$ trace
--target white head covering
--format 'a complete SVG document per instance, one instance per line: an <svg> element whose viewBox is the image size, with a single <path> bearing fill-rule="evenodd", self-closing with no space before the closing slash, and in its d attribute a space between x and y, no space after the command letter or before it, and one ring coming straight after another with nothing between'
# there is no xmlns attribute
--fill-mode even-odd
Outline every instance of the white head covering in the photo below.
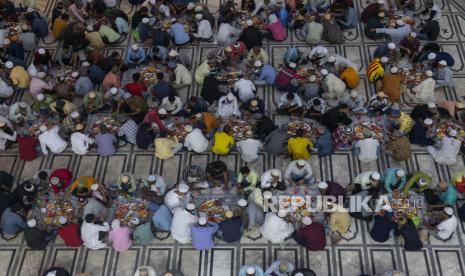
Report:
<svg viewBox="0 0 465 276"><path fill-rule="evenodd" d="M289 62L289 67L294 69L295 67L296 69L297 64L293 62L291 62L290 64Z"/></svg>
<svg viewBox="0 0 465 276"><path fill-rule="evenodd" d="M133 44L131 47L131 48L133 51L137 51L139 48L138 44Z"/></svg>
<svg viewBox="0 0 465 276"><path fill-rule="evenodd" d="M250 20L250 19L246 21L246 25L248 26L252 26L253 24L253 20Z"/></svg>
<svg viewBox="0 0 465 276"><path fill-rule="evenodd" d="M272 198L272 192L270 191L267 191L263 192L263 195L264 199L268 199Z"/></svg>
<svg viewBox="0 0 465 276"><path fill-rule="evenodd" d="M90 24L86 26L86 30L90 32L93 32L94 30L94 29L93 25Z"/></svg>
<svg viewBox="0 0 465 276"><path fill-rule="evenodd" d="M203 17L204 16L200 13L197 13L195 16L195 17L197 20L201 20Z"/></svg>
<svg viewBox="0 0 465 276"><path fill-rule="evenodd" d="M425 73L428 77L432 77L433 76L433 72L431 70L427 70Z"/></svg>
<svg viewBox="0 0 465 276"><path fill-rule="evenodd" d="M39 48L38 50L38 54L42 55L46 53L45 49L43 48Z"/></svg>
<svg viewBox="0 0 465 276"><path fill-rule="evenodd" d="M450 135L448 136L455 137L456 137L458 133L457 132L457 131L453 129L451 130L450 130L448 134Z"/></svg>
<svg viewBox="0 0 465 276"><path fill-rule="evenodd" d="M384 56L383 57L382 56L380 60L381 62L382 63L387 63L389 61L388 57Z"/></svg>
<svg viewBox="0 0 465 276"><path fill-rule="evenodd" d="M180 185L179 183L178 191L182 193L185 193L189 191L189 186L185 184L181 183Z"/></svg>
<svg viewBox="0 0 465 276"><path fill-rule="evenodd" d="M45 98L44 94L38 94L37 97L38 102L39 101L43 101Z"/></svg>
<svg viewBox="0 0 465 276"><path fill-rule="evenodd" d="M306 216L302 218L302 223L305 225L310 225L312 223L312 219L310 217Z"/></svg>
<svg viewBox="0 0 465 276"><path fill-rule="evenodd" d="M158 110L158 114L162 115L166 115L167 114L167 110L163 108L161 108Z"/></svg>
<svg viewBox="0 0 465 276"><path fill-rule="evenodd" d="M56 273L57 271L56 270L54 271L47 272L46 276L56 276L57 274Z"/></svg>
<svg viewBox="0 0 465 276"><path fill-rule="evenodd" d="M73 78L77 78L79 75L79 73L75 71L74 72L73 71L71 75Z"/></svg>
<svg viewBox="0 0 465 276"><path fill-rule="evenodd" d="M318 188L321 189L327 189L328 187L328 186L327 182L321 181L323 182L319 182L318 184Z"/></svg>
<svg viewBox="0 0 465 276"><path fill-rule="evenodd" d="M46 75L46 73L41 71L37 73L37 77L41 79L45 77Z"/></svg>
<svg viewBox="0 0 465 276"><path fill-rule="evenodd" d="M121 227L121 223L119 219L114 219L111 224L111 228L113 229L117 229Z"/></svg>
<svg viewBox="0 0 465 276"><path fill-rule="evenodd" d="M394 74L398 72L399 70L397 67L393 66L390 71L392 71L390 72Z"/></svg>
<svg viewBox="0 0 465 276"><path fill-rule="evenodd" d="M44 132L48 130L46 125L42 125L39 127L39 131L41 132Z"/></svg>
<svg viewBox="0 0 465 276"><path fill-rule="evenodd" d="M360 94L358 92L353 90L352 92L351 90L350 96L354 98L355 98Z"/></svg>
<svg viewBox="0 0 465 276"><path fill-rule="evenodd" d="M29 219L27 222L27 225L32 228L36 226L37 225L37 221L36 220L32 218L33 219Z"/></svg>
<svg viewBox="0 0 465 276"><path fill-rule="evenodd" d="M64 225L65 224L67 223L67 218L63 216L60 216L59 219L60 224Z"/></svg>
<svg viewBox="0 0 465 276"><path fill-rule="evenodd" d="M253 267L248 267L246 271L247 274L252 274L256 273L256 269Z"/></svg>
<svg viewBox="0 0 465 276"><path fill-rule="evenodd" d="M428 55L428 59L430 60L432 60L436 59L437 54L436 56L436 54L432 52L433 53L429 53Z"/></svg>
<svg viewBox="0 0 465 276"><path fill-rule="evenodd" d="M428 108L435 108L436 106L437 105L433 102L429 102L431 103L428 103Z"/></svg>
<svg viewBox="0 0 465 276"><path fill-rule="evenodd" d="M328 62L335 62L336 60L335 56L332 55L328 57Z"/></svg>
<svg viewBox="0 0 465 276"><path fill-rule="evenodd" d="M74 119L79 117L79 115L80 115L78 111L74 111L70 114L71 118L75 118Z"/></svg>
<svg viewBox="0 0 465 276"><path fill-rule="evenodd" d="M196 6L194 10L195 12L199 12L203 10L204 9L200 6Z"/></svg>
<svg viewBox="0 0 465 276"><path fill-rule="evenodd" d="M232 93L228 93L227 96L226 96L229 101L233 101L235 98L235 97Z"/></svg>
<svg viewBox="0 0 465 276"><path fill-rule="evenodd" d="M12 69L14 66L13 62L9 61L8 60L5 64L5 67L9 69Z"/></svg>
<svg viewBox="0 0 465 276"><path fill-rule="evenodd" d="M97 183L93 183L95 184L92 184L90 188L91 188L92 191L97 191L97 190L99 186L99 184Z"/></svg>
<svg viewBox="0 0 465 276"><path fill-rule="evenodd" d="M150 21L150 19L148 18L144 18L140 21L144 24L148 24Z"/></svg>
<svg viewBox="0 0 465 276"><path fill-rule="evenodd" d="M445 66L447 65L447 62L445 60L441 60L440 62L439 60L439 64Z"/></svg>
<svg viewBox="0 0 465 276"><path fill-rule="evenodd" d="M420 178L418 182L418 185L421 186L425 186L427 184L427 180L424 178Z"/></svg>
<svg viewBox="0 0 465 276"><path fill-rule="evenodd" d="M450 207L445 207L444 210L445 213L449 215L453 215L454 212L452 208Z"/></svg>
<svg viewBox="0 0 465 276"><path fill-rule="evenodd" d="M270 16L269 14L269 19L270 23L276 23L278 20L276 16L277 15L272 14Z"/></svg>
<svg viewBox="0 0 465 276"><path fill-rule="evenodd" d="M237 203L239 207L240 206L243 207L247 206L247 200L243 199L239 199Z"/></svg>
<svg viewBox="0 0 465 276"><path fill-rule="evenodd" d="M399 177L404 177L405 175L405 171L401 169L400 169L396 171L396 176Z"/></svg>
<svg viewBox="0 0 465 276"><path fill-rule="evenodd" d="M207 218L205 217L200 217L198 221L199 225L206 225L207 223Z"/></svg>
<svg viewBox="0 0 465 276"><path fill-rule="evenodd" d="M418 35L414 32L410 32L410 36L413 38L416 38L417 36Z"/></svg>
<svg viewBox="0 0 465 276"><path fill-rule="evenodd" d="M263 65L261 61L260 60L256 60L258 61L255 61L254 66L257 67L261 67Z"/></svg>
<svg viewBox="0 0 465 276"><path fill-rule="evenodd" d="M195 209L195 205L192 203L190 203L186 205L186 209L190 211L194 210Z"/></svg>
<svg viewBox="0 0 465 276"><path fill-rule="evenodd" d="M302 159L298 159L300 160L296 160L298 161L296 162L298 166L305 166L306 162L306 161Z"/></svg>
<svg viewBox="0 0 465 276"><path fill-rule="evenodd" d="M283 210L279 210L278 213L278 217L283 218L287 215L287 212Z"/></svg>
<svg viewBox="0 0 465 276"><path fill-rule="evenodd" d="M321 69L320 71L321 75L325 76L329 74L327 73L329 73L327 69Z"/></svg>
<svg viewBox="0 0 465 276"><path fill-rule="evenodd" d="M194 2L190 2L187 6L188 11L189 10L193 10L195 7L196 6Z"/></svg>
<svg viewBox="0 0 465 276"><path fill-rule="evenodd" d="M193 127L190 125L185 125L184 128L185 131L189 133L193 131Z"/></svg>
<svg viewBox="0 0 465 276"><path fill-rule="evenodd" d="M423 123L426 125L432 125L433 124L433 120L429 118L425 118L427 119L424 119Z"/></svg>
<svg viewBox="0 0 465 276"><path fill-rule="evenodd" d="M384 4L384 0L377 0L377 4L382 5Z"/></svg>
<svg viewBox="0 0 465 276"><path fill-rule="evenodd" d="M396 25L400 26L404 26L405 24L405 22L403 20L400 19L396 20L396 23L395 21Z"/></svg>
<svg viewBox="0 0 465 276"><path fill-rule="evenodd" d="M83 67L89 67L90 65L91 64L87 61L85 61L80 65Z"/></svg>
<svg viewBox="0 0 465 276"><path fill-rule="evenodd" d="M375 180L380 180L380 174L377 172L375 172L371 174L370 177Z"/></svg>
<svg viewBox="0 0 465 276"><path fill-rule="evenodd" d="M388 48L392 50L396 48L395 44L391 42L392 43L388 43Z"/></svg>
<svg viewBox="0 0 465 276"><path fill-rule="evenodd" d="M154 175L150 175L147 177L147 181L150 182L155 182L156 180L156 176Z"/></svg>

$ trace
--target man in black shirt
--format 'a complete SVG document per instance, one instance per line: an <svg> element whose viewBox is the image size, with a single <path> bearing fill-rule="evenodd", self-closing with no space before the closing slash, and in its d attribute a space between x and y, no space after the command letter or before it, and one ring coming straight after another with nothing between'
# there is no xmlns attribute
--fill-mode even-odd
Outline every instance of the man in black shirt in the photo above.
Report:
<svg viewBox="0 0 465 276"><path fill-rule="evenodd" d="M399 239L399 243L403 246L406 251L414 251L421 250L423 246L419 233L414 223L409 219L407 223L405 224L400 228L395 231L395 236L401 236L397 239ZM421 231L425 231L427 230L423 230Z"/></svg>
<svg viewBox="0 0 465 276"><path fill-rule="evenodd" d="M217 79L218 70L214 69L210 71L209 75L204 78L203 84L201 92L201 97L209 103L209 105L212 105L215 101L219 100L220 97L225 96L225 94L220 92L219 89L219 85L223 85L228 83L225 81L221 81Z"/></svg>
<svg viewBox="0 0 465 276"><path fill-rule="evenodd" d="M225 214L226 220L222 221L224 222L219 223L219 229L216 233L216 236L220 239L226 242L230 243L235 242L240 240L242 234L243 228L243 224L242 219L238 216L234 216L234 213L231 211L226 211Z"/></svg>
<svg viewBox="0 0 465 276"><path fill-rule="evenodd" d="M248 27L244 29L240 38L238 40L243 41L249 51L255 46L261 47L262 46L263 34L259 29L254 26L253 25L253 21L251 20L247 20L247 23L246 21Z"/></svg>
<svg viewBox="0 0 465 276"><path fill-rule="evenodd" d="M41 230L37 227L37 223L35 219L31 219L27 221L27 223L28 227L24 230L24 237L28 246L29 247L34 250L41 250L45 249L47 245L51 240L55 238L57 231L51 231Z"/></svg>
<svg viewBox="0 0 465 276"><path fill-rule="evenodd" d="M226 165L223 161L218 160L212 162L207 165L205 172L206 172L207 180L209 183L211 187L215 187L222 186L223 182L224 184L224 190L229 190L229 186L230 182L233 186L234 182L233 178L235 173L229 170L228 169Z"/></svg>

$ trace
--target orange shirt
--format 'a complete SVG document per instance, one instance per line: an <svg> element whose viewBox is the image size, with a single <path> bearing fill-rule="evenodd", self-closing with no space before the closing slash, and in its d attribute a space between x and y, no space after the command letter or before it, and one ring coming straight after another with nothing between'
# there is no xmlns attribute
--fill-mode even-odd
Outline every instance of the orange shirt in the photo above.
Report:
<svg viewBox="0 0 465 276"><path fill-rule="evenodd" d="M387 74L384 76L383 83L383 91L388 97L392 102L396 102L396 103L400 102L401 88L401 81L403 80L403 76L400 74Z"/></svg>
<svg viewBox="0 0 465 276"><path fill-rule="evenodd" d="M205 112L203 113L204 123L206 127L206 132L209 133L212 131L212 130L217 129L220 127L220 123L218 119L212 114L208 112Z"/></svg>
<svg viewBox="0 0 465 276"><path fill-rule="evenodd" d="M352 89L357 87L360 81L359 76L355 69L351 67L349 67L345 69L340 76L340 79L344 81L347 84L348 88Z"/></svg>
<svg viewBox="0 0 465 276"><path fill-rule="evenodd" d="M52 32L55 39L59 39L63 31L67 28L68 24L67 22L60 17L54 21L52 28Z"/></svg>

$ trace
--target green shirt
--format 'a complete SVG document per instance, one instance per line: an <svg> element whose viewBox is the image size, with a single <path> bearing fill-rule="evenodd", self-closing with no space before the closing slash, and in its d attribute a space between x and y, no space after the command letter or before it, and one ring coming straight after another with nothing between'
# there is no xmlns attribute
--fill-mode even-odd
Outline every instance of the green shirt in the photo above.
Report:
<svg viewBox="0 0 465 276"><path fill-rule="evenodd" d="M245 181L250 185L243 189L246 191L252 191L255 187L259 179L259 176L257 172L253 170L252 169L247 177L245 177ZM241 173L240 172L237 178L237 182L239 185L243 182L244 178L243 174Z"/></svg>
<svg viewBox="0 0 465 276"><path fill-rule="evenodd" d="M105 38L108 42L109 43L113 43L119 40L120 36L118 33L108 26L104 25L101 25L99 31L100 35Z"/></svg>
<svg viewBox="0 0 465 276"><path fill-rule="evenodd" d="M412 188L412 186L416 185L420 188L418 188L418 192L421 192L430 187L432 183L432 180L430 176L425 173L419 171L415 173L414 173L407 183L403 189L403 192L406 193ZM420 178L422 178L426 179L427 184L422 187L419 187L417 184Z"/></svg>

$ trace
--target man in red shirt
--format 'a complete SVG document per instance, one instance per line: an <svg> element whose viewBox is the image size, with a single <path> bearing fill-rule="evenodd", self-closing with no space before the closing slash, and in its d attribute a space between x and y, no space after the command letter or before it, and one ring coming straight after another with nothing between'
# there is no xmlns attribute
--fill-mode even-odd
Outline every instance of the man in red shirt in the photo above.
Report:
<svg viewBox="0 0 465 276"><path fill-rule="evenodd" d="M82 241L80 235L80 225L76 223L70 223L65 225L58 230L58 234L64 241L65 245L73 247L77 247L81 246L83 242Z"/></svg>
<svg viewBox="0 0 465 276"><path fill-rule="evenodd" d="M71 183L73 176L72 172L65 168L59 168L61 169L57 169L50 174L50 183L53 190L54 194L58 194L61 190L64 191Z"/></svg>
<svg viewBox="0 0 465 276"><path fill-rule="evenodd" d="M127 91L133 95L134 96L138 96L142 98L144 98L142 93L147 91L147 88L143 82L141 82L141 74L139 73L134 73L132 76L133 82L127 84L126 87Z"/></svg>
<svg viewBox="0 0 465 276"><path fill-rule="evenodd" d="M315 251L324 250L326 242L323 224L316 222L312 222L312 219L309 217L303 217L302 220L303 227L292 234L292 238L293 237L297 243L305 247L311 251Z"/></svg>
<svg viewBox="0 0 465 276"><path fill-rule="evenodd" d="M39 142L37 138L29 136L19 136L21 137L17 137L17 139L19 154L21 160L29 161L34 160L37 156L37 152L36 147L38 146Z"/></svg>

